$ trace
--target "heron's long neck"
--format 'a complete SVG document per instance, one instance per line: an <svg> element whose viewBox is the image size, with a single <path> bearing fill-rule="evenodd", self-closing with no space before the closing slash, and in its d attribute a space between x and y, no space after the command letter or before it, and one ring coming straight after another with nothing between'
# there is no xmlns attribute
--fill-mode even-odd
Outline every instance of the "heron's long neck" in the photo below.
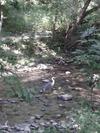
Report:
<svg viewBox="0 0 100 133"><path fill-rule="evenodd" d="M52 84L51 82L52 86L55 84L55 81L52 77L51 81L52 79Z"/></svg>

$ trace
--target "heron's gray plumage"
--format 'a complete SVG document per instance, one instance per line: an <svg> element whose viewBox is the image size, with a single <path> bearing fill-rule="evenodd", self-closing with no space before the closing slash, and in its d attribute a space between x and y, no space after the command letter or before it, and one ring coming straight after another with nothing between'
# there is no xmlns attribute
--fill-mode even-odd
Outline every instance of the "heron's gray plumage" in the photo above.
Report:
<svg viewBox="0 0 100 133"><path fill-rule="evenodd" d="M44 80L45 84L43 86L42 90L43 92L47 91L52 90L55 83L55 82L54 78L56 77L52 77L51 80Z"/></svg>

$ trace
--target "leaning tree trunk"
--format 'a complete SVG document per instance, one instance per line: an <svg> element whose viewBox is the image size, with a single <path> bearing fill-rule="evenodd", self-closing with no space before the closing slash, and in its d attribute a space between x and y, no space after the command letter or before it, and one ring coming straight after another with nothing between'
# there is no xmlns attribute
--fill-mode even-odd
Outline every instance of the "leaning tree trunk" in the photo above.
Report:
<svg viewBox="0 0 100 133"><path fill-rule="evenodd" d="M2 30L3 18L3 12L1 10L0 15L0 34Z"/></svg>
<svg viewBox="0 0 100 133"><path fill-rule="evenodd" d="M2 30L3 21L4 17L3 14L3 10L4 2L0 1L0 34Z"/></svg>
<svg viewBox="0 0 100 133"><path fill-rule="evenodd" d="M82 24L83 21L86 15L87 11L86 11L91 1L92 0L87 0L84 4L84 5L81 11L80 10L80 15L78 17L76 21L69 25L69 27L66 33L65 42L65 49L70 50L74 47L75 47L76 42L77 38L76 36L76 32L80 24Z"/></svg>

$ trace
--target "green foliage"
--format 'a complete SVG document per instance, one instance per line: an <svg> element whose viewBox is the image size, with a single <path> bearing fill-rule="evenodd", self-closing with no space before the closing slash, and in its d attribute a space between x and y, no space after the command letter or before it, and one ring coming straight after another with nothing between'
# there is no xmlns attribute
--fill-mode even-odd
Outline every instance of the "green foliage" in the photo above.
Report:
<svg viewBox="0 0 100 133"><path fill-rule="evenodd" d="M91 36L95 34L96 30L96 28L95 27L91 27L87 29L82 33L81 38L83 39Z"/></svg>
<svg viewBox="0 0 100 133"><path fill-rule="evenodd" d="M20 48L23 53L26 57L29 56L27 57L32 57L34 55L36 47L36 44L32 38L30 38L26 41L22 40L21 42L24 47L23 49L23 47L21 48Z"/></svg>
<svg viewBox="0 0 100 133"><path fill-rule="evenodd" d="M25 11L25 4L23 0L19 1L20 0L17 0L13 1L7 1L5 5L4 6L3 13L4 11L4 16L6 16L6 18L3 23L3 30L6 31L15 32L13 33L25 31L32 29L32 24L31 24L27 22L26 23L25 16L26 16ZM12 16L12 12L13 10L13 14Z"/></svg>
<svg viewBox="0 0 100 133"><path fill-rule="evenodd" d="M88 108L84 108L86 109L81 109L81 110L77 112L76 119L78 124L80 128L78 132L79 133L91 133L89 132L94 133L95 132L99 133L100 131L100 112L93 112Z"/></svg>
<svg viewBox="0 0 100 133"><path fill-rule="evenodd" d="M4 72L8 72L6 71L6 67L8 69L11 69L7 67L10 66L11 64L11 66L16 64L17 62L17 54L13 52L15 51L12 50L12 47L16 47L17 45L16 46L14 42L13 44L13 41L9 39L8 40L2 41L0 41L0 72L1 76Z"/></svg>
<svg viewBox="0 0 100 133"><path fill-rule="evenodd" d="M93 70L96 69L100 69L100 40L98 39L99 33L99 31L98 30L94 28L89 28L91 29L87 29L83 32L81 38L82 36L81 44L82 42L82 48L78 49L75 49L77 50L73 52L74 58L75 63L79 64L83 64L88 66L88 68Z"/></svg>
<svg viewBox="0 0 100 133"><path fill-rule="evenodd" d="M17 61L17 57L15 53L14 55L14 53L10 51L6 51L1 48L0 49L0 59L2 59L2 60L12 64L14 65Z"/></svg>
<svg viewBox="0 0 100 133"><path fill-rule="evenodd" d="M9 77L5 77L4 79L8 89L7 94L9 96L13 97L17 97L21 99L22 99L27 102L31 102L33 97L33 93L35 93L28 90L30 89L23 88L22 84L21 83L19 78L15 76L7 76Z"/></svg>
<svg viewBox="0 0 100 133"><path fill-rule="evenodd" d="M78 133L99 133L100 131L100 113L99 111L95 112L92 111L89 105L90 104L85 103L87 102L83 103L81 100L81 107L80 107L77 109L73 109L70 113L69 120L66 124L66 127L65 128L61 128L61 131L58 127L52 126L48 126L50 127L43 128L43 133L72 133L70 132L74 131ZM72 122L71 123L71 127L70 127L71 129L73 124L77 126L78 127L74 130L70 129L67 127L70 122L69 123L70 119L70 118L74 121ZM34 130L33 131L32 133L38 133L38 129Z"/></svg>
<svg viewBox="0 0 100 133"><path fill-rule="evenodd" d="M96 61L99 61L100 59L100 57L96 55L91 55L88 53L81 54L80 52L80 55L75 56L74 59L75 59L74 63L81 65L79 64L83 65L81 64L86 65L88 65L86 66L92 70L98 69L99 71L100 67L100 63ZM76 52L77 52L77 51L76 50Z"/></svg>
<svg viewBox="0 0 100 133"><path fill-rule="evenodd" d="M55 28L57 29L60 27L67 26L65 25L77 18L78 12L78 10L81 6L81 0L80 2L77 0L70 0L64 1L66 0L59 1L61 0L42 1L38 0L36 1L32 1L14 0L7 0L5 4L3 9L4 15L6 18L3 23L3 29L6 31L10 31L15 33L16 32L21 32L36 29L43 29L41 30L50 29L48 30L52 29L54 24L55 24ZM13 15L12 13L13 10Z"/></svg>
<svg viewBox="0 0 100 133"><path fill-rule="evenodd" d="M45 128L44 133L52 133L50 132L55 133L59 133L59 131L54 127L47 127L49 128Z"/></svg>

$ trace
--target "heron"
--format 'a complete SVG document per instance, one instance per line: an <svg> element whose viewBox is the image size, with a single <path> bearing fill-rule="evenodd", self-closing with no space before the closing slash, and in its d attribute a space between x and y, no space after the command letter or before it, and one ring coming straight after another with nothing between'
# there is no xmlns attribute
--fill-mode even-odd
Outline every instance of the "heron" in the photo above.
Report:
<svg viewBox="0 0 100 133"><path fill-rule="evenodd" d="M42 90L40 91L41 93L44 92L52 90L54 86L55 82L55 77L52 77L51 80L43 80L44 84Z"/></svg>

